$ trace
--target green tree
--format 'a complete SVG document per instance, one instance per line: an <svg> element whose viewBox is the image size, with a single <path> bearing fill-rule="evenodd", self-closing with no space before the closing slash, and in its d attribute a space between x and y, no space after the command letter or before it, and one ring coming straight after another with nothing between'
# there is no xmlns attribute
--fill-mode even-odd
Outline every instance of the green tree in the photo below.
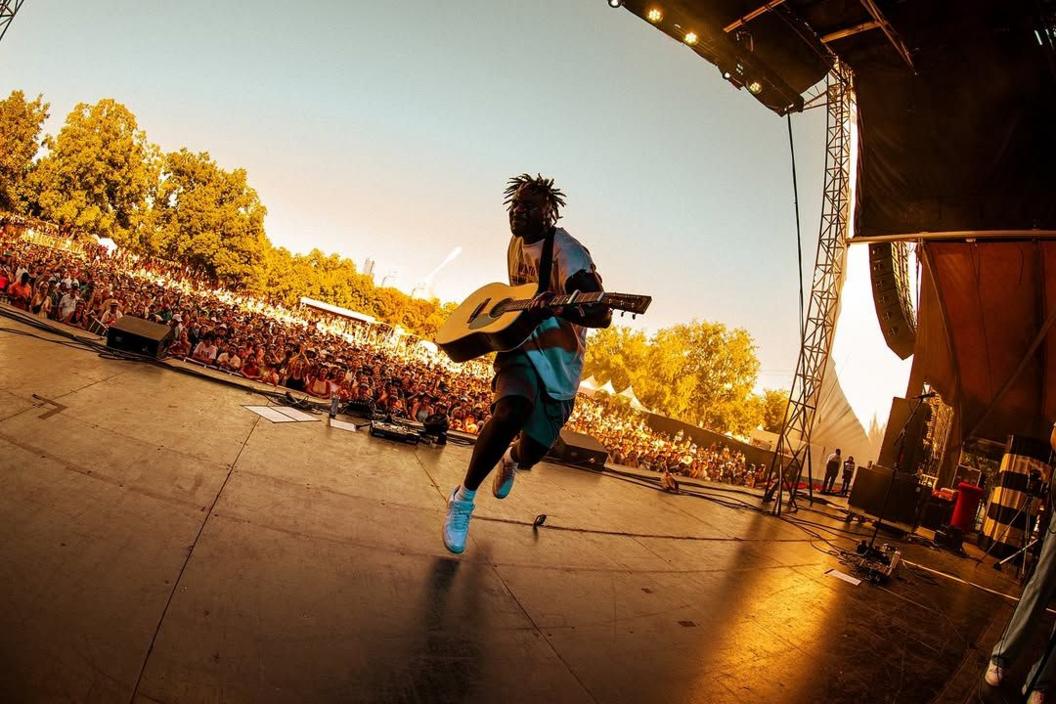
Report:
<svg viewBox="0 0 1056 704"><path fill-rule="evenodd" d="M222 282L233 287L260 290L266 277L264 266L269 244L265 235L263 220L266 211L255 190L248 185L245 169L227 171L221 168L204 152L196 154L183 149L164 155L150 220L153 231L149 249L166 258L202 267Z"/></svg>
<svg viewBox="0 0 1056 704"><path fill-rule="evenodd" d="M433 298L430 302L431 307L423 325L423 329L422 336L428 339L432 339L435 335L437 331L444 323L460 303L454 302L441 303L438 299Z"/></svg>
<svg viewBox="0 0 1056 704"><path fill-rule="evenodd" d="M724 324L704 321L695 321L660 330L655 337L653 346L657 366L667 374L674 372L676 376L669 380L679 396L670 402L680 411L680 417L709 428L746 434L758 424L758 415L751 402L752 391L758 375L759 364L752 339L745 329L728 330Z"/></svg>
<svg viewBox="0 0 1056 704"><path fill-rule="evenodd" d="M33 161L42 144L41 135L44 122L49 115L49 106L39 94L33 101L27 101L22 91L14 91L0 103L0 210L25 212L24 185L33 165Z"/></svg>
<svg viewBox="0 0 1056 704"><path fill-rule="evenodd" d="M780 432L783 423L787 405L789 400L789 390L765 389L762 396L763 412L763 419L762 423L765 430L776 433Z"/></svg>
<svg viewBox="0 0 1056 704"><path fill-rule="evenodd" d="M47 140L50 151L31 173L27 185L35 194L35 213L67 230L79 229L111 238L121 246L134 245L146 211L148 194L153 184L153 166L150 161L154 152L147 142L145 133L139 129L134 115L123 105L111 99L103 99L93 105L79 104L68 116L64 126L55 140Z"/></svg>
<svg viewBox="0 0 1056 704"><path fill-rule="evenodd" d="M273 297L290 306L296 305L302 295L374 316L389 325L399 325L422 338L431 339L437 330L457 304L451 303L442 306L438 300L415 299L395 289L376 287L368 276L359 273L352 261L335 254L328 255L315 248L307 254L292 254L286 248L268 248L264 256L264 271L261 277L261 293L266 297Z"/></svg>
<svg viewBox="0 0 1056 704"><path fill-rule="evenodd" d="M621 390L630 385L634 387L637 395L639 391L637 383L648 356L649 348L645 333L623 326L614 325L608 328L595 329L590 332L584 360L584 376L592 375L602 383L611 379L614 388Z"/></svg>
<svg viewBox="0 0 1056 704"><path fill-rule="evenodd" d="M601 380L611 379L617 390L630 384L643 404L663 414L712 429L746 435L763 422L764 409L761 397L752 393L758 374L759 364L752 339L744 329L730 329L719 323L694 321L660 330L647 340L643 333L617 327L594 331L588 343L585 361L585 372Z"/></svg>

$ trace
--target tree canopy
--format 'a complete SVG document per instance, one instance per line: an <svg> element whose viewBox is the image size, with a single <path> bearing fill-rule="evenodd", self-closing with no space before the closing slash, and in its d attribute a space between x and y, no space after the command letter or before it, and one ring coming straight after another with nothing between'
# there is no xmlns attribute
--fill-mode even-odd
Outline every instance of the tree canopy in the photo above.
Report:
<svg viewBox="0 0 1056 704"><path fill-rule="evenodd" d="M182 150L164 155L151 210L147 249L169 260L185 262L204 270L226 285L250 288L261 288L265 254L269 246L264 229L265 208L254 189L249 186L244 168L227 171L221 168L205 152L196 154Z"/></svg>
<svg viewBox="0 0 1056 704"><path fill-rule="evenodd" d="M10 96L0 102L0 209L20 213L26 212L23 194L24 184L34 164L34 158L42 145L41 136L44 122L48 116L49 105L39 95L32 101L26 100L23 91L13 91Z"/></svg>
<svg viewBox="0 0 1056 704"><path fill-rule="evenodd" d="M789 391L781 389L765 389L762 397L763 407L763 418L762 423L765 430L776 433L780 432L789 400Z"/></svg>
<svg viewBox="0 0 1056 704"><path fill-rule="evenodd" d="M314 249L305 255L274 247L266 235L264 220L267 211L244 168L224 169L207 154L183 148L164 154L148 140L131 110L111 98L75 107L56 137L41 136L49 105L40 97L30 101L18 90L0 104L0 210L36 215L61 227L67 234L88 233L111 238L124 249L188 265L226 286L291 306L307 296L370 314L389 324L400 325L420 336L431 337L450 311L438 301L415 299L397 290L379 288L348 259ZM34 160L43 146L45 154Z"/></svg>
<svg viewBox="0 0 1056 704"><path fill-rule="evenodd" d="M787 399L787 392L767 390L762 396L753 392L758 377L759 365L753 340L745 329L730 329L718 322L694 321L661 329L648 338L642 332L619 326L593 331L587 348L584 373L595 377L600 382L611 380L616 390L631 386L642 403L662 414L715 430L735 433L746 436L758 427L779 429L785 409L779 398ZM779 412L770 407L780 405Z"/></svg>
<svg viewBox="0 0 1056 704"><path fill-rule="evenodd" d="M57 138L45 141L50 150L32 170L28 184L32 190L34 213L68 231L78 229L109 237L122 246L136 246L136 233L146 212L148 192L154 184L156 170L154 166L156 149L148 144L145 133L139 129L134 115L123 105L111 99L104 99L91 105L81 103L70 113Z"/></svg>

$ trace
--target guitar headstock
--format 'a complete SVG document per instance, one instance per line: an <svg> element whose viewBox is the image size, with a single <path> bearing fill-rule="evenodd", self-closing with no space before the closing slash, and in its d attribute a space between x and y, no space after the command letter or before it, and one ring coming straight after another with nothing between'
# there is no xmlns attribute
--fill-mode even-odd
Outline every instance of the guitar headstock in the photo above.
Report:
<svg viewBox="0 0 1056 704"><path fill-rule="evenodd" d="M606 292L604 295L604 303L611 308L615 310L630 312L633 315L644 314L650 305L652 300L651 296L638 295L634 294L612 293Z"/></svg>

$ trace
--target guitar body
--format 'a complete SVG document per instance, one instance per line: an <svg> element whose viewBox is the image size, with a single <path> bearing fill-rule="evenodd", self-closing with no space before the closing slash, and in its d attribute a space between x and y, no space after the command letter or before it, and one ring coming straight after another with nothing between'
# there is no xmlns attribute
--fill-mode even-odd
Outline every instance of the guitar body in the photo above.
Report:
<svg viewBox="0 0 1056 704"><path fill-rule="evenodd" d="M435 343L455 362L463 362L493 351L504 351L516 348L529 337L539 320L522 309L505 312L495 309L502 303L533 298L537 291L537 284L531 283L518 286L510 286L500 283L491 283L480 288L468 296L436 333Z"/></svg>
<svg viewBox="0 0 1056 704"><path fill-rule="evenodd" d="M500 283L492 283L484 286L473 293L454 311L436 334L435 342L454 362L463 362L493 351L505 351L515 349L529 337L540 320L538 315L528 311L537 290L537 284L531 283L518 286L510 286ZM583 293L576 291L570 294L551 297L543 304L556 312L564 306L601 306L635 315L644 314L652 300L650 296L599 291Z"/></svg>

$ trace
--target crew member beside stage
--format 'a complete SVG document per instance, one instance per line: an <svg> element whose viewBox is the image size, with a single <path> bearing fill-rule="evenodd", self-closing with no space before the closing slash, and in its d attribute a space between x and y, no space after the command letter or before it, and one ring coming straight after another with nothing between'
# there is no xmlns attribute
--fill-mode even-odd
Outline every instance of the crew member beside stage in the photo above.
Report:
<svg viewBox="0 0 1056 704"><path fill-rule="evenodd" d="M588 250L562 228L555 227L565 198L550 179L523 174L510 180L505 193L512 236L507 249L508 272L511 285L540 282L539 292L528 314L538 316L540 322L530 337L518 349L497 354L494 366L492 417L481 430L463 482L450 495L442 532L446 548L455 554L464 551L476 490L498 464L492 488L495 498L505 498L512 488L516 469L528 469L541 460L553 444L572 410L582 371L587 327L607 327L611 322L611 313L605 306L585 306L562 309L555 315L542 305L551 297L560 293L603 291L602 284Z"/></svg>
<svg viewBox="0 0 1056 704"><path fill-rule="evenodd" d="M1008 669L1021 657L1031 638L1033 629L1043 622L1042 617L1056 590L1056 522L1050 522L1048 528L1043 531L1041 551L1033 574L1025 586L1020 599L1001 637L993 649L990 663L984 677L986 684L996 687L1000 685ZM1047 662L1045 653L1034 663L1027 677L1024 691L1033 684L1026 704L1043 704L1056 683L1056 653L1049 652ZM1051 449L1056 453L1056 424L1050 434ZM1056 643L1056 630L1052 637Z"/></svg>
<svg viewBox="0 0 1056 704"><path fill-rule="evenodd" d="M843 464L842 477L842 484L840 494L846 496L849 492L856 465L853 456L849 456Z"/></svg>
<svg viewBox="0 0 1056 704"><path fill-rule="evenodd" d="M841 451L838 447L833 454L828 457L826 465L825 475L822 488L822 493L829 493L833 492L836 479L838 475L841 464Z"/></svg>

